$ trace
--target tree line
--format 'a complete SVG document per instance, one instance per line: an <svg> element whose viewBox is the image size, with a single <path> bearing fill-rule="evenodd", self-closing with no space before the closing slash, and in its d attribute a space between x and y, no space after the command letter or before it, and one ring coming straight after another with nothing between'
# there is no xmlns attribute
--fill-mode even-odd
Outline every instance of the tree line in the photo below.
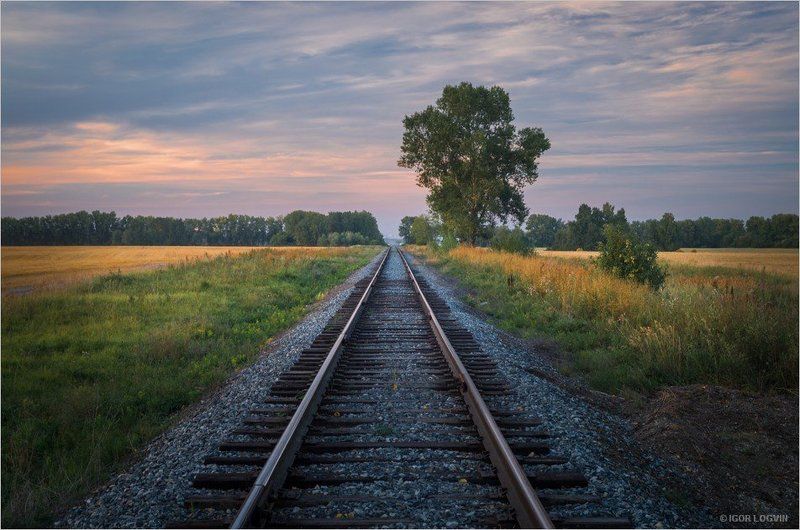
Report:
<svg viewBox="0 0 800 530"><path fill-rule="evenodd" d="M673 213L664 213L661 218L642 221L628 221L624 209L617 210L612 204L606 203L600 209L582 204L573 220L567 222L549 215L533 214L529 216L523 228L485 227L476 239L475 244L483 246L511 247L545 247L557 250L596 250L607 240L606 227L612 227L630 235L640 242L652 244L656 250L671 251L680 248L798 248L798 214L776 214L770 217L753 216L746 220L703 217L697 219L675 220ZM399 229L400 235L406 243L427 244L443 237L444 226L432 216L408 216L403 218Z"/></svg>
<svg viewBox="0 0 800 530"><path fill-rule="evenodd" d="M616 210L613 205L606 203L600 208L590 207L584 203L580 206L574 220L567 222L546 215L536 214L529 217L526 226L532 244L559 250L597 250L600 244L605 242L604 226L613 226L636 237L640 241L651 244L658 250L673 251L679 248L798 248L798 214L776 214L770 217L753 216L745 221L740 219L701 217L697 219L676 220L672 213L664 213L660 219L650 219L643 221L627 221L624 209Z"/></svg>
<svg viewBox="0 0 800 530"><path fill-rule="evenodd" d="M144 216L130 216L118 217L115 212L96 211L90 212L83 211L72 213L23 218L3 217L1 226L2 244L7 246L16 245L226 245L253 246L275 245L326 246L345 246L357 244L385 244L374 216L365 211L331 212L326 215L317 212L297 210L285 216L265 217L231 214L227 216L200 219Z"/></svg>

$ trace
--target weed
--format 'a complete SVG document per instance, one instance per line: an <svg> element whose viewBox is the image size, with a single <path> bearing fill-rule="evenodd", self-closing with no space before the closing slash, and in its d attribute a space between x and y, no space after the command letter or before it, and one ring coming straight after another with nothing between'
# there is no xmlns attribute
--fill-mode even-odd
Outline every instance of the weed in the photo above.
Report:
<svg viewBox="0 0 800 530"><path fill-rule="evenodd" d="M374 430L375 434L381 436L389 436L394 434L394 429L386 424L378 424Z"/></svg>

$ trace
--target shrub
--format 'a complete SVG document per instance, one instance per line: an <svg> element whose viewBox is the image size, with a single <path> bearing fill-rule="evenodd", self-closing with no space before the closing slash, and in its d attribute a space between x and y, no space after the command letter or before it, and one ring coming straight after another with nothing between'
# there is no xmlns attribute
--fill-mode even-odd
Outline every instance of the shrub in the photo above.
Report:
<svg viewBox="0 0 800 530"><path fill-rule="evenodd" d="M444 252L448 252L458 246L459 242L452 232L446 231L443 235L441 241L439 245L439 249Z"/></svg>
<svg viewBox="0 0 800 530"><path fill-rule="evenodd" d="M518 227L511 229L504 227L498 227L495 232L490 243L491 248L495 250L519 254L522 255L527 255L531 253L532 247L524 231Z"/></svg>
<svg viewBox="0 0 800 530"><path fill-rule="evenodd" d="M660 289L666 278L665 270L657 264L657 251L652 245L639 241L618 227L611 225L605 225L604 230L606 241L599 246L600 254L596 262L601 268L621 278L632 279L656 289Z"/></svg>

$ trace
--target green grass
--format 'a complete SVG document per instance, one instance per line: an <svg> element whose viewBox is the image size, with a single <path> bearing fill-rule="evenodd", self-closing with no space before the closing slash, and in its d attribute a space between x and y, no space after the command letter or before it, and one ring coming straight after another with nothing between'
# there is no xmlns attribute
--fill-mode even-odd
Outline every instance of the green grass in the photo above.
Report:
<svg viewBox="0 0 800 530"><path fill-rule="evenodd" d="M587 261L548 257L524 257L476 249L460 248L444 254L418 248L439 271L457 278L465 289L467 302L490 316L498 326L518 336L555 344L554 362L563 373L582 376L593 389L635 397L669 385L713 384L754 391L796 392L798 374L798 278L743 269L671 265L664 290L656 292L644 286L610 276Z"/></svg>
<svg viewBox="0 0 800 530"><path fill-rule="evenodd" d="M2 526L41 526L51 524L55 515L117 469L144 444L173 423L176 414L235 371L253 361L269 339L301 318L313 303L377 253L377 246L317 251L255 251L236 257L224 256L211 260L144 273L103 276L68 290L2 299Z"/></svg>

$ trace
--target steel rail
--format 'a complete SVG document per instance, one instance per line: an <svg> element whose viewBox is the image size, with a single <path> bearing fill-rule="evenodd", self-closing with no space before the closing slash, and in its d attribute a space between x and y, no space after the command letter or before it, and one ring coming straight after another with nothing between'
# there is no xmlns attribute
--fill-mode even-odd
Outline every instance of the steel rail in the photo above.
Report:
<svg viewBox="0 0 800 530"><path fill-rule="evenodd" d="M326 389L338 363L343 343L349 336L363 308L365 302L369 297L391 250L387 249L376 271L346 324L327 354L324 361L289 422L261 470L230 528L251 528L257 520L261 508L275 489L279 488L284 481L287 473L292 464L303 439L324 395Z"/></svg>
<svg viewBox="0 0 800 530"><path fill-rule="evenodd" d="M554 528L553 522L529 481L526 474L498 426L475 384L446 335L422 290L402 251L398 250L408 274L412 281L435 336L455 378L460 382L460 390L492 462L497 470L499 479L515 512L515 516L521 528Z"/></svg>

